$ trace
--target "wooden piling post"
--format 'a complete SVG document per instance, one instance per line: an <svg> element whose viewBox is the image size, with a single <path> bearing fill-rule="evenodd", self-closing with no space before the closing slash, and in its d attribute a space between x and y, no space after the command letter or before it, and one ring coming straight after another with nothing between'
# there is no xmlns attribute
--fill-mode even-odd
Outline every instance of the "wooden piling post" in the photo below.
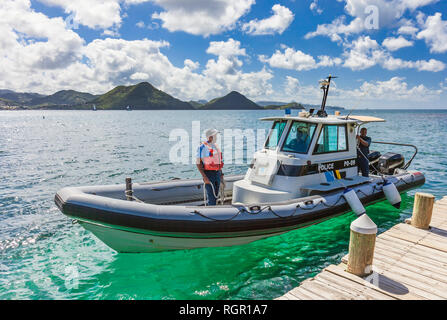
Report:
<svg viewBox="0 0 447 320"><path fill-rule="evenodd" d="M351 223L350 230L349 257L348 258L347 271L358 276L365 276L372 273L372 266L377 229L376 224L365 214L362 215Z"/></svg>
<svg viewBox="0 0 447 320"><path fill-rule="evenodd" d="M126 189L125 191L126 197L128 201L132 201L133 199L132 183L131 178L126 178Z"/></svg>
<svg viewBox="0 0 447 320"><path fill-rule="evenodd" d="M430 225L431 221L434 202L435 198L432 194L417 192L415 196L413 211L411 221L411 225L417 228L422 229L428 229Z"/></svg>

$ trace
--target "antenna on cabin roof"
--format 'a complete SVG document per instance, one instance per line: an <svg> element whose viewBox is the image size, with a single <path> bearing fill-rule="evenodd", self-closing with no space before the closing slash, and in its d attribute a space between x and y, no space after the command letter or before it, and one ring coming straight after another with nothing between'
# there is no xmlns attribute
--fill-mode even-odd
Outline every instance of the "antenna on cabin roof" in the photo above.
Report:
<svg viewBox="0 0 447 320"><path fill-rule="evenodd" d="M331 79L337 78L338 77L329 75L327 79L321 80L319 82L323 91L323 98L320 110L317 112L317 116L320 117L327 117L327 114L325 110L326 103L330 85L331 81Z"/></svg>

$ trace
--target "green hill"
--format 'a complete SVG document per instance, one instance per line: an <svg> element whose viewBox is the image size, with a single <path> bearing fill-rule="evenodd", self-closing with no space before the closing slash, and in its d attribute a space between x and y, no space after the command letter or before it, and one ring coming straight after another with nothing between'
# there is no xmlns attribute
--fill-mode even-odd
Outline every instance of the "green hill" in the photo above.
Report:
<svg viewBox="0 0 447 320"><path fill-rule="evenodd" d="M196 109L200 109L203 105L203 103L198 102L200 101L194 101L192 100L187 102Z"/></svg>
<svg viewBox="0 0 447 320"><path fill-rule="evenodd" d="M3 98L0 98L0 106L11 106L20 105L20 103L18 103L18 102Z"/></svg>
<svg viewBox="0 0 447 320"><path fill-rule="evenodd" d="M93 100L96 96L89 93L80 92L72 90L62 90L48 96L36 98L32 100L27 104L37 107L58 106L68 106L81 105Z"/></svg>
<svg viewBox="0 0 447 320"><path fill-rule="evenodd" d="M91 104L95 104L98 109L113 109L122 110L129 106L134 110L182 110L180 109L188 110L195 109L188 103L177 99L169 95L162 91L157 89L147 82L143 82L136 85L128 86L119 86L91 101Z"/></svg>
<svg viewBox="0 0 447 320"><path fill-rule="evenodd" d="M35 93L15 92L11 90L0 89L0 98L2 98L5 102L5 100L10 101L14 104L19 105L28 103L34 99L44 97L46 96L39 94Z"/></svg>
<svg viewBox="0 0 447 320"><path fill-rule="evenodd" d="M264 106L264 109L277 109L281 110L286 109L305 109L303 105L299 103L293 102L290 103L281 105L270 105Z"/></svg>
<svg viewBox="0 0 447 320"><path fill-rule="evenodd" d="M218 98L212 100L207 103L201 107L201 109L216 110L250 110L263 109L261 107L241 94L235 91L233 91L225 96Z"/></svg>

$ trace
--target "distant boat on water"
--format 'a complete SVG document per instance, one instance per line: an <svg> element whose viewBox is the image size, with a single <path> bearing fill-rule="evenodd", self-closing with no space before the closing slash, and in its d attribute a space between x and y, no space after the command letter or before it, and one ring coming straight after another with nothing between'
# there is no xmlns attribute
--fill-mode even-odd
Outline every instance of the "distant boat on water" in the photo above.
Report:
<svg viewBox="0 0 447 320"><path fill-rule="evenodd" d="M131 107L128 105L126 108L127 111L132 111Z"/></svg>

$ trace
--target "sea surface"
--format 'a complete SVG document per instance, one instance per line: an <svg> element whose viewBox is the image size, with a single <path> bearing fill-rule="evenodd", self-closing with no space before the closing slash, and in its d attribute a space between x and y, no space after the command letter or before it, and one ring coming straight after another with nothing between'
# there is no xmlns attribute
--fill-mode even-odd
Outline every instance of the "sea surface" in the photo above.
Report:
<svg viewBox="0 0 447 320"><path fill-rule="evenodd" d="M262 117L282 114L282 111L264 111L4 111L0 112L0 299L272 299L283 294L304 280L315 275L330 264L338 263L348 250L349 225L356 218L352 212L308 228L292 231L282 235L240 246L202 249L145 254L120 254L109 248L78 224L74 224L56 208L53 199L57 190L66 186L122 184L127 176L138 182L199 177L194 164L174 164L169 161L169 153L176 141L170 136L174 129L192 135L193 121L200 121L200 131L216 126L222 133L226 129L252 129L258 131L269 128L270 123L257 121ZM368 134L373 140L416 144L419 151L410 168L424 172L427 181L425 185L404 195L401 209L395 209L385 201L366 208L367 212L383 232L411 215L414 192L423 190L434 194L438 199L447 194L447 110L361 110L353 113L382 117L388 122L368 124ZM234 165L226 158L225 171L226 175L244 173L250 160L245 154ZM403 152L407 160L411 155L413 150L372 144L372 150Z"/></svg>

